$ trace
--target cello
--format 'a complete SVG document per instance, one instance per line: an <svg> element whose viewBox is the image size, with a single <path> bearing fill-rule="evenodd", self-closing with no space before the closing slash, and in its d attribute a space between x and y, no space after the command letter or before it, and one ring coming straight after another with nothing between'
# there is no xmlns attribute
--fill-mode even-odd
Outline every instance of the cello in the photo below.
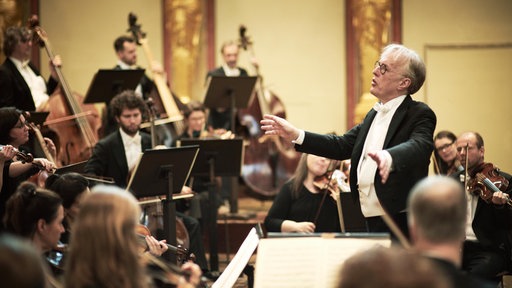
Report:
<svg viewBox="0 0 512 288"><path fill-rule="evenodd" d="M294 172L300 158L300 153L294 150L292 143L283 143L279 137L266 135L261 131L259 123L265 114L272 114L286 119L286 114L283 103L277 96L265 88L262 76L259 71L259 66L254 64L257 75L257 90L247 109L239 109L238 114L241 124L247 128L247 136L249 143L245 148L244 160L242 170L242 177L247 186L254 192L264 198L272 198L276 195L283 184L290 179ZM254 53L250 39L245 35L246 27L242 25L239 30L240 34L239 46L245 50L248 50L254 59Z"/></svg>
<svg viewBox="0 0 512 288"><path fill-rule="evenodd" d="M57 159L58 165L67 165L87 160L89 159L92 153L92 149L98 140L98 131L101 126L101 120L98 112L93 104L83 104L83 97L75 93L72 93L60 67L55 67L60 85L50 98L39 110L44 111L50 111L49 116L44 124L50 129L56 131L59 141L54 142L59 143ZM41 47L45 48L49 59L53 60L55 57L46 33L39 25L38 16L34 15L29 20L31 29L35 32L34 36Z"/></svg>

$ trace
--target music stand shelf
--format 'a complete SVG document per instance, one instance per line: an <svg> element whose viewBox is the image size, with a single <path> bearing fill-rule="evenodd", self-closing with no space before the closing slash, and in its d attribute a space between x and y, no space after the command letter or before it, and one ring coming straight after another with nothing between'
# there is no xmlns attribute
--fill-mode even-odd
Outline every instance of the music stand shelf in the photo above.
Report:
<svg viewBox="0 0 512 288"><path fill-rule="evenodd" d="M110 100L116 95L125 90L135 90L143 75L145 70L143 69L122 70L112 69L99 69L94 76L84 99L84 103L110 103Z"/></svg>

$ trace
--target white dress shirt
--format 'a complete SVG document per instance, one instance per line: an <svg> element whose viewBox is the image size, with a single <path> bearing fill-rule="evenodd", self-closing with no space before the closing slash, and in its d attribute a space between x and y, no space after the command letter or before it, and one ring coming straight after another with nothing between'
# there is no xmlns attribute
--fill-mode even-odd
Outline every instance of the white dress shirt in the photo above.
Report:
<svg viewBox="0 0 512 288"><path fill-rule="evenodd" d="M10 56L10 59L15 65L18 70L24 79L30 90L36 109L48 101L49 97L47 93L47 89L45 81L41 76L36 75L34 71L28 65L28 61L21 62L21 61Z"/></svg>

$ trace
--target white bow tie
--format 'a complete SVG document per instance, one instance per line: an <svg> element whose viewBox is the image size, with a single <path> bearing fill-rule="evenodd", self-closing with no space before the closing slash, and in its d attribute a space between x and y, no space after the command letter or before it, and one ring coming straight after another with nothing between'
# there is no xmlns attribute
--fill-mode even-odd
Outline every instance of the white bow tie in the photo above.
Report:
<svg viewBox="0 0 512 288"><path fill-rule="evenodd" d="M373 107L374 110L378 112L387 113L389 110L390 112L390 107L387 106L382 104L379 102L377 102Z"/></svg>
<svg viewBox="0 0 512 288"><path fill-rule="evenodd" d="M129 144L137 144L141 143L141 138L140 134L137 134L133 137L128 138L129 140L128 139Z"/></svg>

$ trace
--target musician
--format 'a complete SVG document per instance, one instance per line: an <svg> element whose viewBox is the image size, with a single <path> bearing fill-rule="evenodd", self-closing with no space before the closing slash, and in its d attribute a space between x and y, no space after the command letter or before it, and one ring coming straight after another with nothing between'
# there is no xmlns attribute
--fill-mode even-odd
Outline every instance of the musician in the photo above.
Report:
<svg viewBox="0 0 512 288"><path fill-rule="evenodd" d="M7 28L4 35L3 50L6 57L5 61L0 67L0 98L0 107L12 106L25 111L33 111L45 104L58 85L58 78L55 70L55 66L61 66L62 62L58 54L50 63L51 76L46 83L40 74L39 70L30 62L32 47L32 35L28 28L15 26Z"/></svg>
<svg viewBox="0 0 512 288"><path fill-rule="evenodd" d="M162 264L160 273L149 274L147 262L155 259L147 255L141 256L139 250L140 245L136 233L136 229L141 211L138 202L132 195L117 187L99 185L94 187L91 192L83 201L75 223L66 265L65 282L66 287L74 288L99 287L153 287L151 280L156 278L160 280L169 278L169 284L178 284L172 287L196 287L200 282L201 272L198 266L190 262L184 264L180 269L189 273L189 278L179 275L169 275L166 270L171 269L172 264ZM174 276L178 283L172 283Z"/></svg>
<svg viewBox="0 0 512 288"><path fill-rule="evenodd" d="M496 282L499 281L498 274L511 268L511 240L506 238L512 227L512 209L511 205L505 205L507 197L511 198L512 184L503 191L492 193L491 203L487 203L478 195L474 195L471 190L466 192L468 207L466 225L466 237L464 242L462 268L470 273ZM476 132L464 132L457 138L456 145L459 161L467 169L469 177L465 178L465 170L453 176L464 184L464 180L469 181L476 173L481 172L485 152L484 141L481 135ZM512 181L512 176L500 170L499 175L508 181Z"/></svg>
<svg viewBox="0 0 512 288"><path fill-rule="evenodd" d="M207 73L207 78L211 76L225 76L232 77L249 76L247 71L242 68L237 66L239 52L239 48L237 43L233 41L228 41L223 43L220 51L222 55L224 63L219 67ZM222 129L231 130L231 109L227 108L218 108L216 109L211 109L209 114L208 125L214 129Z"/></svg>
<svg viewBox="0 0 512 288"><path fill-rule="evenodd" d="M429 160L433 149L433 134L436 123L436 117L433 111L424 103L413 101L410 95L418 91L424 82L426 70L423 62L417 53L402 45L392 44L385 47L373 70L373 76L370 91L379 101L366 116L362 123L356 126L342 136L317 134L300 130L284 119L271 115L265 115L261 123L266 135L279 135L295 143L296 150L323 156L332 159L344 160L351 157L350 183L352 195L360 204L369 232L389 232L390 230L381 217L387 211L403 232L407 235L406 199L412 186L422 178L428 175Z"/></svg>
<svg viewBox="0 0 512 288"><path fill-rule="evenodd" d="M39 253L42 255L57 247L60 236L64 231L62 223L64 216L64 209L62 205L62 199L55 193L45 189L39 188L34 184L30 182L21 183L16 192L8 201L6 207L6 213L3 220L7 232L20 236L29 240ZM47 275L47 281L55 281L50 275Z"/></svg>
<svg viewBox="0 0 512 288"><path fill-rule="evenodd" d="M434 143L435 147L434 154L434 168L436 174L446 175L450 175L460 171L464 169L457 158L457 152L455 144L457 138L455 134L449 131L445 130L438 132L434 138Z"/></svg>
<svg viewBox="0 0 512 288"><path fill-rule="evenodd" d="M45 274L44 265L40 255L33 246L22 238L12 235L4 234L0 236L0 268L0 277L3 287L31 288L40 287L44 287L45 279Z"/></svg>
<svg viewBox="0 0 512 288"><path fill-rule="evenodd" d="M133 170L140 156L141 152L152 148L151 143L150 135L140 130L140 126L142 122L142 116L146 111L146 106L143 100L134 91L128 90L115 96L110 103L110 107L120 128L114 132L102 139L95 145L92 156L88 161L84 169L84 173L100 176L112 177L117 186L123 188L127 187L129 175ZM196 260L203 270L208 271L202 240L200 225L197 220L181 213L177 213L180 218L182 218L190 237L190 251L196 255ZM183 190L191 192L190 188L186 187Z"/></svg>
<svg viewBox="0 0 512 288"><path fill-rule="evenodd" d="M24 154L16 153L17 156L4 162L3 171L3 183L0 195L0 217L3 217L5 210L5 205L7 201L14 193L19 184L38 172L42 169L51 173L56 165L44 158L36 158L30 163L21 161ZM26 124L26 119L23 112L13 107L4 107L0 109L0 145L10 145L18 151L23 151L22 145L26 143L29 139L29 130ZM51 153L55 156L56 150L55 146L51 140L46 138L46 144ZM34 164L39 166L34 166Z"/></svg>
<svg viewBox="0 0 512 288"><path fill-rule="evenodd" d="M467 206L465 194L462 188L454 179L444 176L435 176L422 179L412 190L408 200L407 206L409 211L408 218L410 231L414 249L429 258L441 269L445 272L452 282L452 287L463 288L491 288L497 286L472 275L468 275L461 270L462 254L462 248L465 236L466 216Z"/></svg>
<svg viewBox="0 0 512 288"><path fill-rule="evenodd" d="M329 159L311 154L303 154L300 160L297 168L291 180L285 183L274 200L265 220L265 226L268 232L299 232L303 233L324 232L341 232L340 224L338 220L338 211L334 196L327 188L327 184L330 180L326 174L328 168L331 162ZM335 189L334 193L338 193L337 183L333 183L330 189ZM315 184L315 181L320 181L320 184ZM323 195L327 192L329 196ZM321 180L316 178L326 178Z"/></svg>

